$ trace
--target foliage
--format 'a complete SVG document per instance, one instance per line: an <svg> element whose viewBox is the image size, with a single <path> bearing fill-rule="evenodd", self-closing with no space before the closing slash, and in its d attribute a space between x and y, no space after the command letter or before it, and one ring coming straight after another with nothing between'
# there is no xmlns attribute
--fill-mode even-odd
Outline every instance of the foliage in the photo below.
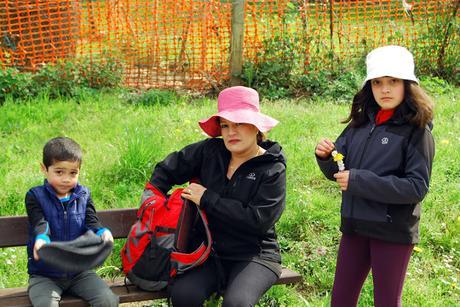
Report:
<svg viewBox="0 0 460 307"><path fill-rule="evenodd" d="M177 94L171 91L162 90L158 89L151 89L146 91L139 91L129 92L122 95L126 100L129 103L137 105L142 105L146 106L151 105L165 105L169 104L173 102L177 102L180 98Z"/></svg>
<svg viewBox="0 0 460 307"><path fill-rule="evenodd" d="M35 95L36 91L35 87L33 86L32 77L31 73L20 73L17 69L13 68L5 68L0 70L0 104L5 101L7 97L11 97L13 99L23 99Z"/></svg>
<svg viewBox="0 0 460 307"><path fill-rule="evenodd" d="M71 97L74 96L74 89L80 85L80 81L77 72L75 63L59 61L54 64L45 64L36 74L32 75L32 84L34 85L37 92L45 92L52 98L63 96Z"/></svg>
<svg viewBox="0 0 460 307"><path fill-rule="evenodd" d="M154 155L155 149L149 141L149 137L148 134L136 127L133 131L126 130L124 133L128 136L126 144L123 146L119 162L119 167L116 172L117 181L133 182L141 185L147 181L151 170L153 169L152 156Z"/></svg>
<svg viewBox="0 0 460 307"><path fill-rule="evenodd" d="M298 47L296 48L298 39L289 37L282 37L276 36L275 38L264 41L264 48L258 52L257 57L261 59L258 63L253 63L249 62L244 64L242 78L246 81L248 86L253 87L259 90L261 94L271 99L277 99L290 96L294 87L293 81L293 70L297 67L300 56Z"/></svg>
<svg viewBox="0 0 460 307"><path fill-rule="evenodd" d="M293 37L282 37L276 36L264 42L264 47L258 52L257 56L258 60L254 62L245 62L243 66L243 71L242 78L246 85L255 88L265 97L271 100L295 96L321 96L330 98L336 101L350 101L357 90L360 77L360 70L353 72L346 68L346 64L340 61L338 57L329 51L326 58L312 60L308 60L308 65L304 54L300 53L299 42L306 44L314 38L308 37L299 38Z"/></svg>
<svg viewBox="0 0 460 307"><path fill-rule="evenodd" d="M427 32L420 34L419 38L414 43L414 49L416 56L417 70L422 74L436 76L446 80L456 85L460 85L460 69L459 65L460 51L458 44L460 40L460 24L457 17L460 6L460 1L452 1L448 4L440 3L438 5L447 7L442 9L448 12L444 15L436 15L431 19L426 20Z"/></svg>
<svg viewBox="0 0 460 307"><path fill-rule="evenodd" d="M91 89L114 88L118 87L121 83L122 79L122 66L120 62L113 57L104 55L104 58L96 59L92 59L85 57L70 61L59 61L55 63L49 63L45 64L35 73L20 72L14 68L5 68L0 71L0 105L9 97L14 100L26 100L38 95L45 95L50 98L65 97L77 97L85 93L85 90Z"/></svg>
<svg viewBox="0 0 460 307"><path fill-rule="evenodd" d="M106 88L116 88L122 83L123 71L122 63L114 56L107 53L109 52L104 52L101 56L94 59L88 57L84 57L78 60L76 64L76 73L79 78L80 84L85 87L97 89Z"/></svg>
<svg viewBox="0 0 460 307"><path fill-rule="evenodd" d="M421 77L420 79L421 87L431 94L432 95L437 95L437 96L445 94L452 91L453 87L446 81L438 77Z"/></svg>

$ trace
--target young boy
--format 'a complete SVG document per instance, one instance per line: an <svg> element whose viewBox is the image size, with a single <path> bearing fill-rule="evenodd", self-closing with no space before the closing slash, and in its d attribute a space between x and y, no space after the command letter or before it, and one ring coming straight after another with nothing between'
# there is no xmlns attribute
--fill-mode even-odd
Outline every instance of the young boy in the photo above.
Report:
<svg viewBox="0 0 460 307"><path fill-rule="evenodd" d="M102 226L98 219L88 188L77 184L82 160L82 152L80 146L70 138L58 137L48 141L43 150L43 161L41 169L46 178L43 185L32 188L26 194L25 201L29 222L28 263L29 282L28 293L33 306L59 306L61 295L65 291L82 298L93 306L118 306L118 298L101 278L94 272L90 270L81 272L69 273L62 272L40 261L37 251L44 245L52 241L71 241L82 235L89 229L101 236L103 240L114 241L111 232Z"/></svg>

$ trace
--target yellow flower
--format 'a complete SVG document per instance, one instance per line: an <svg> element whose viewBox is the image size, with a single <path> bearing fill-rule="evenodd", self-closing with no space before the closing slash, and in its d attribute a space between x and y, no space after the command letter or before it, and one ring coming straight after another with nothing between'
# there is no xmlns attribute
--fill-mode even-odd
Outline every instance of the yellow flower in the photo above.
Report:
<svg viewBox="0 0 460 307"><path fill-rule="evenodd" d="M337 153L333 158L333 159L335 162L339 161L343 161L344 157L341 153Z"/></svg>
<svg viewBox="0 0 460 307"><path fill-rule="evenodd" d="M414 249L415 252L422 253L423 251L423 249L419 247L415 246Z"/></svg>
<svg viewBox="0 0 460 307"><path fill-rule="evenodd" d="M449 144L449 140L447 139L443 139L442 141L441 139L441 144L445 145Z"/></svg>

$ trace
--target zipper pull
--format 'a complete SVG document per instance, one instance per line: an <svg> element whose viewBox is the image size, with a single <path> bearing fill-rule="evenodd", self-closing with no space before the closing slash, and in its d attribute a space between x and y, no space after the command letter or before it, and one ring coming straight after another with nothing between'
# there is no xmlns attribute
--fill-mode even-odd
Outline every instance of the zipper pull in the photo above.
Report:
<svg viewBox="0 0 460 307"><path fill-rule="evenodd" d="M376 123L372 124L371 129L369 132L369 136L372 134L376 126L375 124Z"/></svg>

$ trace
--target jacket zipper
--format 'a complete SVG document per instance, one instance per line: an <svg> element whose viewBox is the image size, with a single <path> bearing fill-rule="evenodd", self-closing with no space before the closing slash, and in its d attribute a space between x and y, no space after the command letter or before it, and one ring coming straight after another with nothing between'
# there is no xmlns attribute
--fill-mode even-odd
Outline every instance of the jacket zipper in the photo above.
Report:
<svg viewBox="0 0 460 307"><path fill-rule="evenodd" d="M373 123L367 137L366 141L364 145L363 151L361 153L360 160L359 158L358 168L361 168L361 164L365 153L367 149L368 144L373 132L374 131L376 126L375 123ZM354 216L354 203L352 200L351 213L351 218L355 217Z"/></svg>
<svg viewBox="0 0 460 307"><path fill-rule="evenodd" d="M68 222L67 209L65 205L59 200L60 203L63 209L64 217L64 240L67 241L68 241ZM70 278L71 274L69 273L65 273L65 275L68 277L66 278Z"/></svg>

